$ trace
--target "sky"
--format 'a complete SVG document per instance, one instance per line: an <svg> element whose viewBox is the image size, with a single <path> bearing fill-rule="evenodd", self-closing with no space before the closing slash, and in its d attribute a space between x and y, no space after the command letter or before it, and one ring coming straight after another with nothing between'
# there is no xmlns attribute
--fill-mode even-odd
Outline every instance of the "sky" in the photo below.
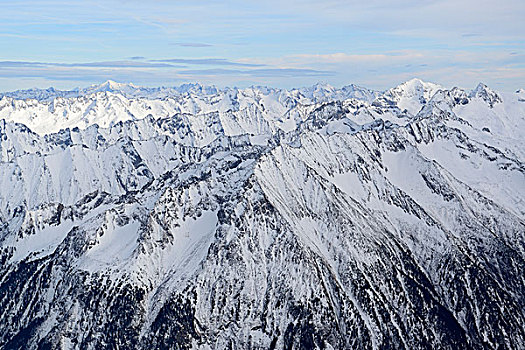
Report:
<svg viewBox="0 0 525 350"><path fill-rule="evenodd" d="M321 82L338 87L352 83L380 90L389 88L415 77L450 87L474 88L480 81L499 91L512 91L525 87L525 0L402 0L390 1L368 0L303 0L216 1L212 0L159 0L9 1L1 0L0 8L0 92L34 87L67 89L97 84L109 80L146 86L175 86L192 81L223 87L261 85L286 88L306 86Z"/></svg>

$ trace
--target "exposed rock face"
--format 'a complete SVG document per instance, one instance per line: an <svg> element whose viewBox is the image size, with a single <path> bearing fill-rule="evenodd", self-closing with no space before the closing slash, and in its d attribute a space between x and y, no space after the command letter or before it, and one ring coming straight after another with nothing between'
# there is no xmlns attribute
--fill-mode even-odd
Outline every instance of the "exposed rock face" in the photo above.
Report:
<svg viewBox="0 0 525 350"><path fill-rule="evenodd" d="M322 85L290 92L263 88L220 91L195 85L164 100L125 96L119 89L135 94L160 93L111 84L103 90L83 92L70 98L48 89L43 101L4 97L0 135L0 349L195 348L336 348L429 348L522 349L525 345L525 174L523 138L525 107L516 94L467 93L457 88L447 90L415 79L386 92L369 104L373 91L354 87L338 90ZM29 103L37 110L59 103L80 108L75 114L62 114L71 129L35 133L25 126L12 121L18 118L36 127L60 115L53 112L24 120ZM74 119L102 102L113 115L103 127ZM122 114L121 105L153 106L164 113ZM360 99L340 97L351 92Z"/></svg>

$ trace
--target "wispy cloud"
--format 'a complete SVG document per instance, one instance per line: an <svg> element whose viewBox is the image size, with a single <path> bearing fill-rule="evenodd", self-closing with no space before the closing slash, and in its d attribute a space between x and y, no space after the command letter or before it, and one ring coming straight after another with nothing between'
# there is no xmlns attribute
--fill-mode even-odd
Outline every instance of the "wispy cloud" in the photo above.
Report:
<svg viewBox="0 0 525 350"><path fill-rule="evenodd" d="M171 44L175 46L186 47L202 48L205 47L211 47L214 45L204 43L194 42L179 42L177 43L173 43Z"/></svg>
<svg viewBox="0 0 525 350"><path fill-rule="evenodd" d="M468 38L471 37L480 37L483 35L476 33L465 33L460 36Z"/></svg>
<svg viewBox="0 0 525 350"><path fill-rule="evenodd" d="M45 66L46 64L42 62L36 62L16 61L0 61L0 68L8 68L15 67L13 68L22 67L32 67Z"/></svg>
<svg viewBox="0 0 525 350"><path fill-rule="evenodd" d="M291 78L326 77L335 75L334 71L302 68L265 67L261 64L230 62L223 59L177 59L150 61L142 62L138 56L136 60L108 61L95 62L67 63L27 61L0 61L0 79L28 79L54 81L91 82L99 82L109 79L120 81L131 81L136 83L157 84L166 80L182 82L190 80L196 80L211 83L220 82L224 84L247 79L255 79L250 82L260 82L271 83L283 78ZM211 68L201 69L186 69L191 65L209 66ZM180 63L190 63L184 66ZM226 68L229 66L238 68Z"/></svg>
<svg viewBox="0 0 525 350"><path fill-rule="evenodd" d="M58 63L52 64L56 66L79 67L93 67L122 68L163 68L184 67L184 66L165 63L151 63L147 62L127 61L105 61L101 62L95 62L63 64Z"/></svg>
<svg viewBox="0 0 525 350"><path fill-rule="evenodd" d="M339 63L371 62L390 61L388 62L397 61L404 61L414 59L419 59L423 57L423 54L418 52L388 52L390 53L366 54L350 54L344 53L322 54L302 54L289 56L289 59L291 59L305 62Z"/></svg>
<svg viewBox="0 0 525 350"><path fill-rule="evenodd" d="M308 69L286 68L270 68L266 69L256 69L248 71L250 75L261 77L321 77L332 76L336 74L336 72L323 70Z"/></svg>
<svg viewBox="0 0 525 350"><path fill-rule="evenodd" d="M192 59L175 58L171 59L161 59L151 60L151 62L161 62L174 63L195 65L199 65L222 66L230 66L251 67L258 67L265 66L265 64L255 63L251 63L237 62L221 58L206 58Z"/></svg>
<svg viewBox="0 0 525 350"><path fill-rule="evenodd" d="M216 69L188 70L179 71L182 74L197 76L209 76L232 75L260 77L319 77L332 76L336 72L319 70L309 69L283 68L250 69L245 70L227 69L222 69L218 68Z"/></svg>
<svg viewBox="0 0 525 350"><path fill-rule="evenodd" d="M0 61L0 68L33 67L82 67L105 68L175 68L173 67L183 68L187 66L181 65L177 65L166 63L156 63L133 61L125 61L111 61L91 62L69 63L43 62L12 61Z"/></svg>

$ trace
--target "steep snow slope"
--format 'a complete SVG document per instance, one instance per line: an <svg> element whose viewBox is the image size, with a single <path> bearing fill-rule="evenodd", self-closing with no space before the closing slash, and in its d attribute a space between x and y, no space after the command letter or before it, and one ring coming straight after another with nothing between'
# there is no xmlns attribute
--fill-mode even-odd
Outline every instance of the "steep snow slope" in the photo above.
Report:
<svg viewBox="0 0 525 350"><path fill-rule="evenodd" d="M164 99L125 97L121 92L99 91L74 97L38 101L4 97L0 133L0 348L79 348L215 348L492 348L521 349L525 344L525 204L525 173L522 130L525 107L519 94L500 94L481 84L471 94L457 88L447 90L414 79L386 92L370 103L321 84L308 91L259 88L190 92ZM63 123L71 128L52 133ZM95 110L82 122L84 111ZM50 127L44 123L56 120L60 124ZM59 100L63 106L49 110ZM29 130L40 125L39 133Z"/></svg>

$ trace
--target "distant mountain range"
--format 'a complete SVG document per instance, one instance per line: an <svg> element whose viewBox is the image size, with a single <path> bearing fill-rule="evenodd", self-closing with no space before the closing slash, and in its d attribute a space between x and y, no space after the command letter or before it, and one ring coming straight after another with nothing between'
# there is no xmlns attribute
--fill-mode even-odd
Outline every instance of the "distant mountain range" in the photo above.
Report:
<svg viewBox="0 0 525 350"><path fill-rule="evenodd" d="M188 84L177 87L148 88L112 82L69 91L34 89L0 93L0 349L315 349L525 349L525 90L502 94L480 83L474 90L450 89L414 79L381 93L351 84L340 89L321 84L292 90L257 87L238 89Z"/></svg>

